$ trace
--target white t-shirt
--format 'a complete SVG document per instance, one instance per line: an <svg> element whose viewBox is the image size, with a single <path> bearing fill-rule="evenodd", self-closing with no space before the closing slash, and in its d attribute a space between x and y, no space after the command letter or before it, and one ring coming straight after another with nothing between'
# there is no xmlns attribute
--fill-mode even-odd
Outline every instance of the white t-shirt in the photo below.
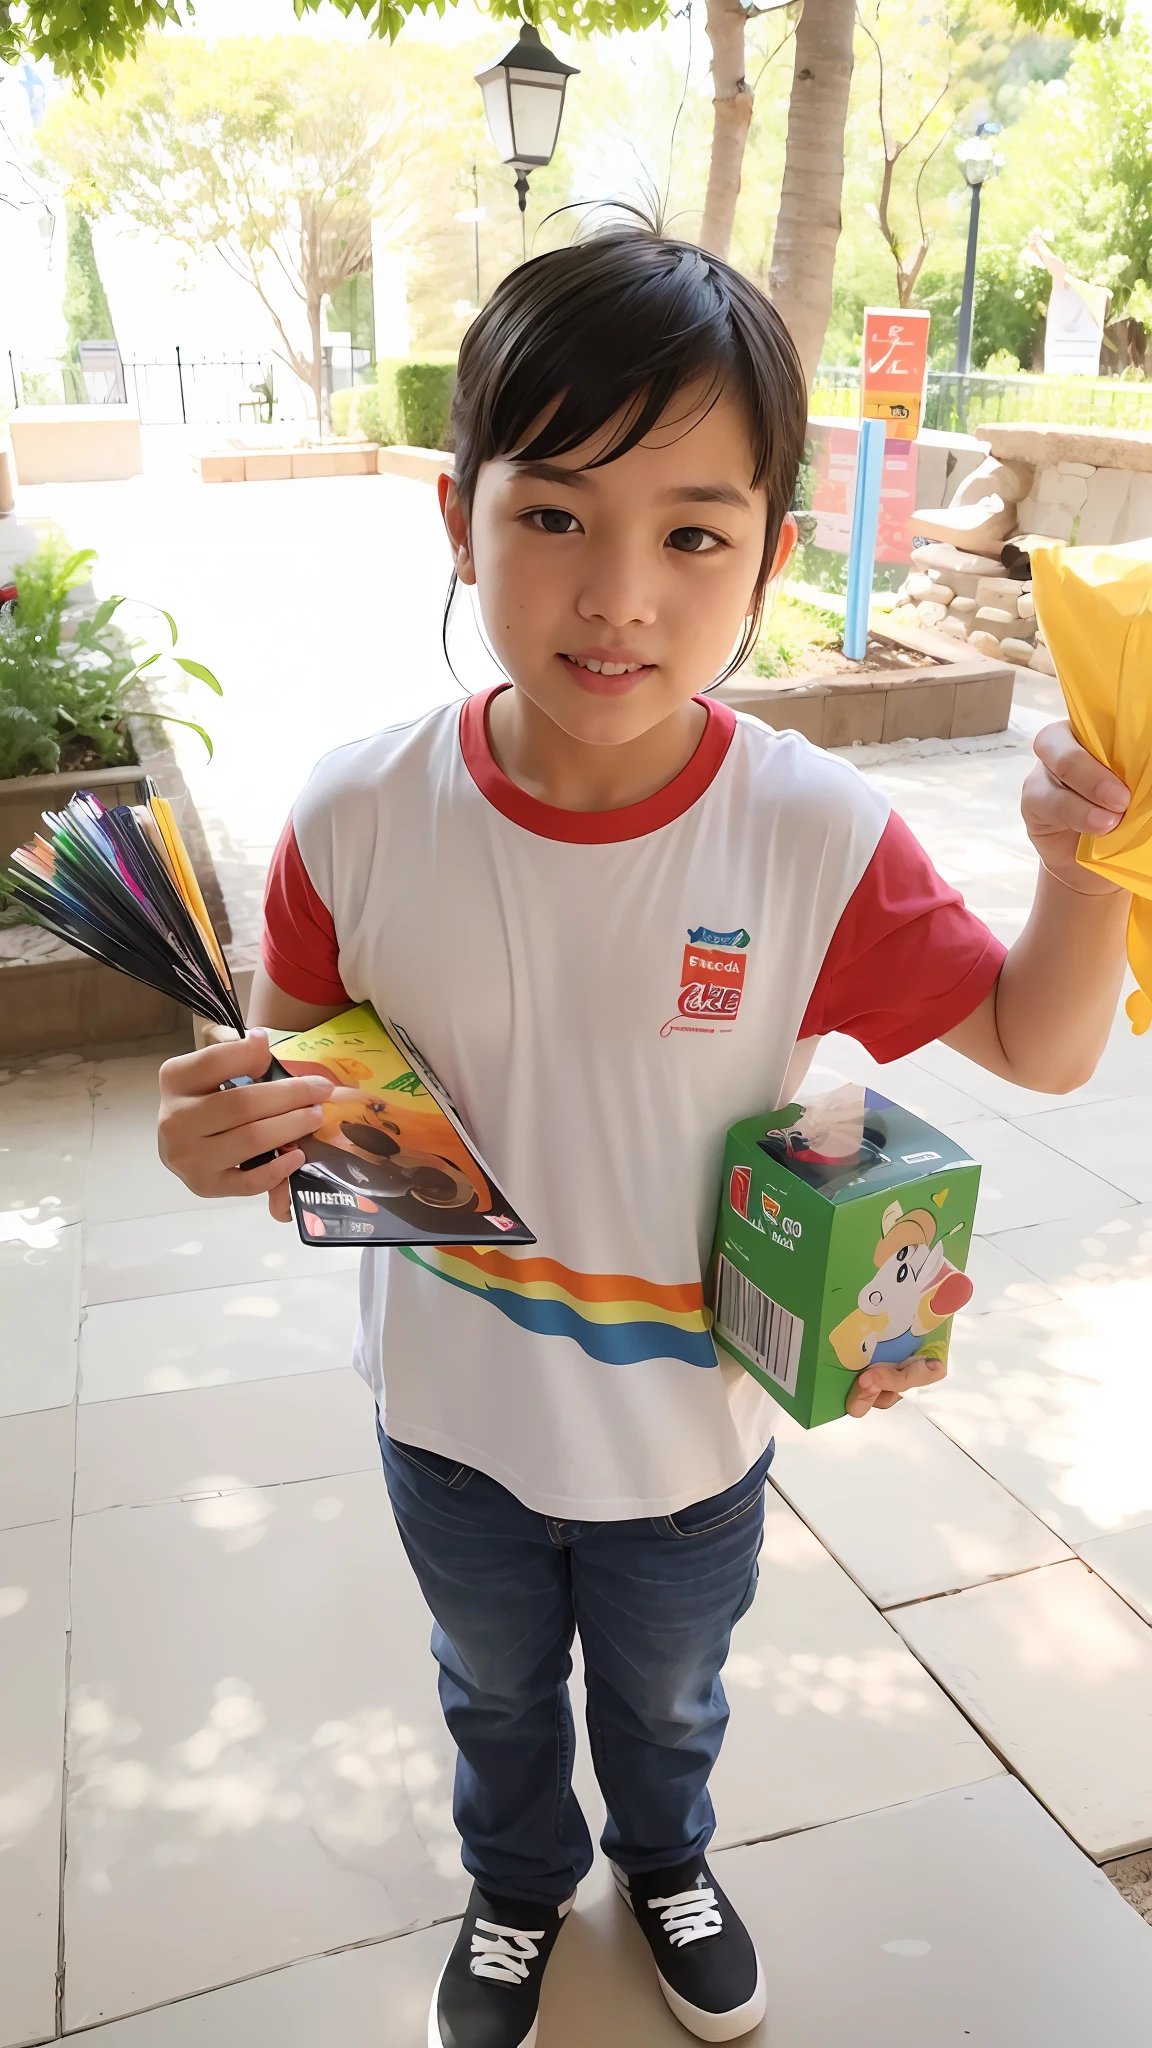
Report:
<svg viewBox="0 0 1152 2048"><path fill-rule="evenodd" d="M609 813L559 811L521 792L497 767L486 739L486 695L338 749L320 762L295 806L269 875L263 960L274 983L299 999L339 1008L366 1000L404 1027L444 1083L499 1181L538 1238L537 1246L365 1251L356 1365L375 1390L389 1435L480 1468L535 1510L566 1520L664 1515L729 1487L753 1464L771 1437L775 1405L752 1377L713 1345L704 1291L727 1127L790 1099L821 1030L852 1029L881 1057L897 1057L963 1019L994 983L1004 951L943 883L875 786L792 732L779 733L712 702L701 745L679 777L645 802Z"/></svg>

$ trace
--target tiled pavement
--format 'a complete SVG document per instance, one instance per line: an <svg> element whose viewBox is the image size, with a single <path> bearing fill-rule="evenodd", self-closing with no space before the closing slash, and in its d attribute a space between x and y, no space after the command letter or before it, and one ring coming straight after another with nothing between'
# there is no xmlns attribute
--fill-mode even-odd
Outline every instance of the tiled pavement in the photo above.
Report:
<svg viewBox="0 0 1152 2048"><path fill-rule="evenodd" d="M438 1713L425 1616L388 1517L367 1395L346 1364L356 1276L339 1252L319 1261L249 1204L199 1205L154 1162L155 1049L95 1062L63 1057L10 1073L0 1094L0 2048L71 2034L100 2048L422 2048L427 2001L464 1895L450 1816L450 1750ZM1125 2048L1150 2037L1152 1935L1107 1874L1152 1843L1152 1177L1152 1050L1119 1024L1095 1082L1066 1102L1026 1097L933 1047L883 1074L890 1093L952 1129L985 1163L974 1306L959 1320L949 1382L890 1414L805 1435L781 1420L759 1597L739 1630L727 1672L733 1723L716 1776L719 1872L755 1928L770 1974L769 2018L753 2040L774 2048ZM1014 816L1023 752L947 752L869 766L976 907L1009 937L1025 913L1031 862ZM559 1946L545 1997L539 2048L683 2042L599 1865ZM872 1072L857 1047L829 1040L818 1063L826 1077ZM583 1759L581 1787L591 1818L599 1802Z"/></svg>

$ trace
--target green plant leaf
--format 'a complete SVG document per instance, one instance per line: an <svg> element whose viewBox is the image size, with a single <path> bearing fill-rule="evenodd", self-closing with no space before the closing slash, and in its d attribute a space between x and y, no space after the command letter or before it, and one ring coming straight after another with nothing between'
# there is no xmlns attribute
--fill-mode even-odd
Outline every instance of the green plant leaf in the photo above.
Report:
<svg viewBox="0 0 1152 2048"><path fill-rule="evenodd" d="M178 639L178 630L173 616L166 610L162 607L155 607L167 621L171 635L171 644L175 646Z"/></svg>
<svg viewBox="0 0 1152 2048"><path fill-rule="evenodd" d="M185 657L176 657L176 665L196 679L204 683L219 696L223 695L223 688L216 676L204 665Z"/></svg>
<svg viewBox="0 0 1152 2048"><path fill-rule="evenodd" d="M167 723L174 723L196 732L205 745L209 759L213 759L214 747L210 735L201 725L194 721L176 716L169 712L143 712L134 715Z"/></svg>
<svg viewBox="0 0 1152 2048"><path fill-rule="evenodd" d="M125 600L122 595L113 595L102 601L97 608L90 623L92 629L98 630L107 625L117 609Z"/></svg>

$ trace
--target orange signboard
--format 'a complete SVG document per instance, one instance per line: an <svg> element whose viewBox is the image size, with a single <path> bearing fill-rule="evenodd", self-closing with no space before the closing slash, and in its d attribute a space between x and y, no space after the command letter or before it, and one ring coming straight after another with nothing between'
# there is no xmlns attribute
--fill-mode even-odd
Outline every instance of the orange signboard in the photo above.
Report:
<svg viewBox="0 0 1152 2048"><path fill-rule="evenodd" d="M861 375L861 417L884 419L889 439L915 440L920 430L926 377L930 313L923 311L865 309Z"/></svg>

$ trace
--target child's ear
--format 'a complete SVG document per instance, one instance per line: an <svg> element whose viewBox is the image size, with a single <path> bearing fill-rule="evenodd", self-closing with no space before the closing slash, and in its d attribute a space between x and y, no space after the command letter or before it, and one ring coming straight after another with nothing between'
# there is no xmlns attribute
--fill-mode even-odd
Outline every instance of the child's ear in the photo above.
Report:
<svg viewBox="0 0 1152 2048"><path fill-rule="evenodd" d="M779 534L770 574L770 581L782 573L791 557L799 539L797 522L790 511L784 515Z"/></svg>
<svg viewBox="0 0 1152 2048"><path fill-rule="evenodd" d="M459 582L473 585L476 579L471 553L468 523L464 508L460 499L454 477L449 472L440 473L437 485L440 508L452 551L455 571Z"/></svg>

